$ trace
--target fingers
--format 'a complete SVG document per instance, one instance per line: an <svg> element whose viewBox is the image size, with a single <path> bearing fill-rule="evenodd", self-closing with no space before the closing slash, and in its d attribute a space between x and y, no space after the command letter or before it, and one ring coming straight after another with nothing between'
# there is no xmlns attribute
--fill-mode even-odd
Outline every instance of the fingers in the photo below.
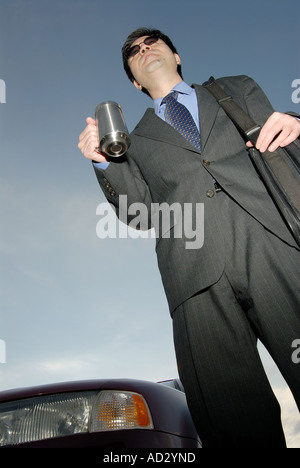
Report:
<svg viewBox="0 0 300 468"><path fill-rule="evenodd" d="M80 133L78 146L85 158L99 162L104 162L108 159L102 154L97 151L97 149L99 146L99 142L98 129L95 120L90 117L89 116L86 120L87 125L81 134Z"/></svg>
<svg viewBox="0 0 300 468"><path fill-rule="evenodd" d="M86 119L86 123L88 124L92 124L96 125L96 120L92 119L94 118L88 117Z"/></svg>
<svg viewBox="0 0 300 468"><path fill-rule="evenodd" d="M279 147L283 147L289 144L297 138L300 134L300 122L294 117L284 114L278 112L274 112L269 118L264 125L261 130L257 141L256 146L259 151L264 152L268 149L270 152L275 151Z"/></svg>

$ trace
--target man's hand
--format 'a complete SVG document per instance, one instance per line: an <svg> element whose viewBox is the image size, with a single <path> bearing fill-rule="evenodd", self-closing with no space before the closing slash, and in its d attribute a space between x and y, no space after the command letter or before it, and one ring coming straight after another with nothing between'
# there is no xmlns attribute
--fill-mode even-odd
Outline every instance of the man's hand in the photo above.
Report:
<svg viewBox="0 0 300 468"><path fill-rule="evenodd" d="M264 125L261 130L256 144L256 148L262 153L267 150L271 152L276 150L279 147L283 147L289 144L299 137L300 133L300 122L295 117L282 113L274 112L269 118ZM247 142L248 148L253 146L251 142Z"/></svg>
<svg viewBox="0 0 300 468"><path fill-rule="evenodd" d="M97 151L97 149L99 146L99 139L97 125L95 120L90 117L89 116L86 120L87 125L81 134L80 133L78 147L86 158L98 162L106 162L107 158L102 154Z"/></svg>

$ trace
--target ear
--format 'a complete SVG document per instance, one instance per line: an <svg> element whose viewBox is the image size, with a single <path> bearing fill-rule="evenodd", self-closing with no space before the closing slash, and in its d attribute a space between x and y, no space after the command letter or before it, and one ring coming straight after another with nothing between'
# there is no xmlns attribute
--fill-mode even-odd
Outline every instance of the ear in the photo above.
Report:
<svg viewBox="0 0 300 468"><path fill-rule="evenodd" d="M177 65L180 65L181 64L181 60L179 55L176 53L174 53L174 55Z"/></svg>
<svg viewBox="0 0 300 468"><path fill-rule="evenodd" d="M134 79L133 83L135 87L139 90L142 90L142 85L141 85L135 80Z"/></svg>

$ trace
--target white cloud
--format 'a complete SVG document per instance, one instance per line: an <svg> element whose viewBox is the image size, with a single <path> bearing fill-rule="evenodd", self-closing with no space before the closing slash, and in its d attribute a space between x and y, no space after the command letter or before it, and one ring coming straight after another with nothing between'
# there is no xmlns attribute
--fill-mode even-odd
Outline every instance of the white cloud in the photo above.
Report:
<svg viewBox="0 0 300 468"><path fill-rule="evenodd" d="M273 360L261 343L260 342L258 347L267 375L281 407L281 415L282 423L285 434L288 449L289 448L300 448L300 414L292 394L286 383Z"/></svg>
<svg viewBox="0 0 300 468"><path fill-rule="evenodd" d="M283 388L274 388L274 392L281 406L281 410L282 422L286 438L288 448L300 448L300 420L299 411L292 395L288 387Z"/></svg>

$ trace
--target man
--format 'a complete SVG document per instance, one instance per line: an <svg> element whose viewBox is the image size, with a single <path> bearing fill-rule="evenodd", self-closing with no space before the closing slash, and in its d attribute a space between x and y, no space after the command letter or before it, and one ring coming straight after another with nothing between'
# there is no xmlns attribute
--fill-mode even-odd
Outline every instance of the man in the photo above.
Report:
<svg viewBox="0 0 300 468"><path fill-rule="evenodd" d="M168 231L160 232L156 247L158 262L173 321L175 345L179 374L186 391L189 407L204 447L247 447L278 448L286 446L280 420L280 409L267 379L257 351L257 337L262 341L273 357L290 387L299 406L300 402L300 368L291 361L292 342L300 337L299 249L274 205L248 157L246 143L210 94L200 85L189 87L182 79L180 57L170 39L159 31L140 28L129 35L122 50L125 71L137 89L147 93L154 100L154 110L149 108L131 135L131 146L123 160L110 161L96 150L99 145L95 120L87 118L87 126L80 136L79 147L86 158L92 160L98 180L108 200L116 207L118 215L126 218L126 214L119 211L119 196L127 194L129 204L142 201L149 209L154 204L204 204L204 245L197 249L187 249L185 234L180 237L172 234L176 227L176 218ZM300 121L288 115L275 112L257 84L247 76L218 79L219 83L263 127L256 145L262 152L286 145L298 138L300 131ZM187 107L200 134L200 141L191 143L167 121L172 113L171 101L162 99L175 90L175 99Z"/></svg>

